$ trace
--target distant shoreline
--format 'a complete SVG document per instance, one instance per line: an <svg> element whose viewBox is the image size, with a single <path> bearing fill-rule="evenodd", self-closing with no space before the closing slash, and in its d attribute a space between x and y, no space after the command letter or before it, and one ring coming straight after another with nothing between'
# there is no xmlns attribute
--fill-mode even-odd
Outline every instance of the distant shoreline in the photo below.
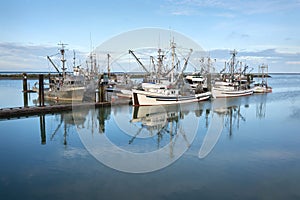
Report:
<svg viewBox="0 0 300 200"><path fill-rule="evenodd" d="M40 74L42 74L46 77L44 78L49 78L49 75L54 76L59 74L56 72L13 72L5 71L1 72L0 70L0 80L9 79L22 79L23 77L23 73L26 73L27 75L27 79L38 79L39 75ZM300 75L300 73L291 73L275 72L271 72L268 74L270 78L273 75ZM260 74L256 73L252 73L250 74L254 77L260 77ZM136 73L132 72L128 74L138 75L142 75L142 73L138 72ZM122 72L115 72L115 74L122 74ZM190 72L186 73L189 74L189 73Z"/></svg>
<svg viewBox="0 0 300 200"><path fill-rule="evenodd" d="M25 72L0 72L0 80L16 80L23 79L23 73ZM58 73L51 73L39 72L29 73L31 72L27 73L26 71L26 75L27 79L38 79L40 74L42 74L46 77L44 78L49 78L49 74L51 76L58 75Z"/></svg>

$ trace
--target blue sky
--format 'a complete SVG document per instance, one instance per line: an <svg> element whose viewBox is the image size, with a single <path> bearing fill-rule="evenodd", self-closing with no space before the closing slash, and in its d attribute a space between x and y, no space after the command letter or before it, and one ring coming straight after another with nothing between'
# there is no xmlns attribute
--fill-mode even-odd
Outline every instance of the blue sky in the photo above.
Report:
<svg viewBox="0 0 300 200"><path fill-rule="evenodd" d="M128 1L114 0L107 1L77 0L9 0L0 2L0 23L1 27L0 36L0 71L25 71L48 70L49 66L45 57L57 52L57 44L61 41L69 44L68 48L87 54L91 48L91 37L92 39L92 46L96 47L112 37L124 32L145 27L155 27L174 30L187 36L195 41L213 57L220 61L230 57L228 52L233 49L238 49L240 58L256 67L260 63L265 63L269 65L271 72L300 72L300 17L300 0L247 1L235 0L231 1L211 0L132 0Z"/></svg>

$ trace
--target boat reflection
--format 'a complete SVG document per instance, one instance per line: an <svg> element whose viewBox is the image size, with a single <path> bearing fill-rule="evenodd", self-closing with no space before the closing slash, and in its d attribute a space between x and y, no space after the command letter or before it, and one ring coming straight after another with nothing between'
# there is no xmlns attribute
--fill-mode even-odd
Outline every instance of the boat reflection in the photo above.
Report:
<svg viewBox="0 0 300 200"><path fill-rule="evenodd" d="M124 139L122 147L130 149L136 149L140 148L145 150L144 144L151 143L152 147L147 146L149 151L157 150L168 144L175 145L170 143L175 142L177 137L181 137L185 140L187 133L192 137L197 131L198 121L203 111L200 104L196 104L153 106L137 106L133 107L123 106L112 107L113 119L116 124L122 131L120 134ZM189 120L194 120L195 124L191 125ZM187 141L187 147L191 146ZM129 147L130 144L133 147Z"/></svg>
<svg viewBox="0 0 300 200"><path fill-rule="evenodd" d="M54 140L57 135L61 132L63 133L63 143L66 147L68 143L67 141L68 133L73 132L69 130L73 128L74 127L84 127L84 122L85 122L88 111L87 109L83 109L79 111L69 112L64 112L57 114L54 115L54 119L53 119L55 126L55 127L54 131L51 127L50 131L51 133L50 137L50 141ZM46 144L45 123L45 115L41 115L40 118L40 126L41 132L42 144ZM74 118L76 118L76 122L75 124Z"/></svg>
<svg viewBox="0 0 300 200"><path fill-rule="evenodd" d="M196 125L194 130L184 130L189 126L186 117L190 115L194 117L196 123L198 123L196 119L202 111L199 107L199 104L190 104L188 105L180 105L158 106L137 106L133 108L132 117L130 123L139 128L138 129L129 141L128 144L133 144L136 138L140 138L155 137L157 142L157 149L161 148L161 143L165 137L166 138L165 143L168 142L170 143L170 157L173 157L173 150L176 141L178 137L182 137L185 143L187 148L189 148L192 142L187 138L198 131Z"/></svg>
<svg viewBox="0 0 300 200"><path fill-rule="evenodd" d="M111 107L111 115L109 119L105 117L105 130L99 131L99 134L95 134L96 126L100 123L93 123L91 119L97 119L97 109L89 111L88 119L85 120L84 125L77 128L81 141L89 152L98 160L104 164L118 170L123 171L137 173L147 172L156 170L166 166L172 163L180 157L191 145L197 133L199 121L199 113L202 113L201 104L190 104L188 105L152 106L146 107L118 106Z"/></svg>
<svg viewBox="0 0 300 200"><path fill-rule="evenodd" d="M267 95L265 94L257 94L257 96L256 96L258 100L256 103L256 117L259 119L264 119L266 115L266 109Z"/></svg>
<svg viewBox="0 0 300 200"><path fill-rule="evenodd" d="M256 114L256 118L260 120L266 116L266 95L254 95L249 97L226 99L215 99L210 102L205 102L177 105L151 106L135 106L123 105L107 107L77 109L70 112L65 112L54 115L56 127L51 129L50 141L54 140L58 133L63 132L63 144L68 145L67 139L70 132L78 131L81 140L93 141L93 145L114 149L109 144L113 145L127 152L140 154L152 152L168 148L168 159L176 158L188 149L189 149L197 134L204 135L203 140L197 145L201 145L198 154L199 158L204 158L211 152L218 141L222 133L228 135L229 140L236 133L240 132L240 128L246 121L246 114L251 107ZM46 134L41 130L45 129L45 119L41 116L40 121L42 144L46 144ZM103 149L97 149L97 151L107 151ZM87 142L83 141L84 145Z"/></svg>

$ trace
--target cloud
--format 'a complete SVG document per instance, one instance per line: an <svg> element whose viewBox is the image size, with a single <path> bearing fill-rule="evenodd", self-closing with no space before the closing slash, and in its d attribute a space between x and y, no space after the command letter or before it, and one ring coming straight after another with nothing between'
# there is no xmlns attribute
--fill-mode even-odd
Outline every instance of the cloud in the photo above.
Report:
<svg viewBox="0 0 300 200"><path fill-rule="evenodd" d="M58 46L36 45L24 45L13 43L0 43L0 71L16 71L20 72L25 71L56 71L49 63L46 58L47 55L52 55L58 52ZM269 72L300 72L300 52L290 51L284 48L267 48L269 49L257 50L238 50L237 59L250 67L254 68L253 72L257 72L257 67L262 64L269 64ZM218 71L224 67L224 62L230 60L230 51L233 49L212 49L208 53L212 59L216 59L215 66ZM77 62L81 61L85 64L81 67L85 67L86 53L84 52L76 51ZM69 50L66 52L69 69L71 69L72 65L73 51ZM129 60L133 61L133 59L126 59L123 61ZM106 60L102 60L103 63L106 63ZM101 64L101 59L97 62ZM59 58L58 54L57 58Z"/></svg>
<svg viewBox="0 0 300 200"><path fill-rule="evenodd" d="M269 72L300 72L300 68L299 66L300 62L300 58L299 54L295 53L291 53L281 52L276 49L265 49L260 51L238 50L237 60L253 68L253 72L256 72L259 65L264 64L269 65ZM217 62L216 64L217 69L222 69L224 66L224 60L228 62L231 56L230 53L231 49L217 49L209 51L212 58L216 58Z"/></svg>
<svg viewBox="0 0 300 200"><path fill-rule="evenodd" d="M286 64L291 65L300 65L300 61L286 61Z"/></svg>
<svg viewBox="0 0 300 200"><path fill-rule="evenodd" d="M0 71L55 71L55 69L51 66L47 60L47 55L52 55L58 53L58 46L36 45L26 45L14 43L2 42L4 43L0 43ZM68 55L71 54L67 59L72 60L73 53L67 51ZM83 52L78 52L78 55L83 55Z"/></svg>
<svg viewBox="0 0 300 200"><path fill-rule="evenodd" d="M263 13L270 13L274 12L283 11L295 10L300 8L300 4L298 0L292 0L287 3L285 0L265 1L256 0L252 1L234 0L230 1L216 0L168 0L163 3L162 8L170 14L175 15L181 14L182 15L193 15L191 14L197 15L206 10L210 10L212 8L217 10L217 12L212 14L216 16L227 17L231 18L236 15L231 13L238 13L248 15ZM218 13L221 9L225 13L223 14Z"/></svg>
<svg viewBox="0 0 300 200"><path fill-rule="evenodd" d="M234 31L232 31L227 37L228 41L230 38L230 40L235 39L240 39L245 40L250 38L250 35L245 33L241 33Z"/></svg>

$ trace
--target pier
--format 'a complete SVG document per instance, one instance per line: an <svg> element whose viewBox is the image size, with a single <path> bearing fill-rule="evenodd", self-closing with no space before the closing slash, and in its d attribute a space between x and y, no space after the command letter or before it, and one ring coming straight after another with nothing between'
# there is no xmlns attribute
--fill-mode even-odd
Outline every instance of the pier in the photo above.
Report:
<svg viewBox="0 0 300 200"><path fill-rule="evenodd" d="M29 78L27 73L23 73L18 75L14 75L15 78L21 78L23 79L22 83L23 87L23 97L24 103L23 107L0 108L0 119L7 119L25 117L31 116L58 113L64 111L72 111L72 109L86 109L96 107L110 106L112 104L106 100L106 96L104 93L106 86L100 85L97 92L96 90L94 96L95 97L94 102L88 101L90 102L67 103L61 104L47 105L45 104L44 83L44 77L47 77L47 75L43 74L31 74L32 77L38 78L39 87L38 98L38 106L28 106L28 93L35 92L28 88L27 80ZM51 74L48 74L49 79ZM96 99L97 95L99 99Z"/></svg>
<svg viewBox="0 0 300 200"><path fill-rule="evenodd" d="M72 109L81 109L97 107L109 106L112 104L109 102L99 102L95 103L88 103L68 104L62 104L52 105L40 106L24 107L4 108L0 109L0 119L7 119L23 117L38 115L58 113L64 111L72 111Z"/></svg>

